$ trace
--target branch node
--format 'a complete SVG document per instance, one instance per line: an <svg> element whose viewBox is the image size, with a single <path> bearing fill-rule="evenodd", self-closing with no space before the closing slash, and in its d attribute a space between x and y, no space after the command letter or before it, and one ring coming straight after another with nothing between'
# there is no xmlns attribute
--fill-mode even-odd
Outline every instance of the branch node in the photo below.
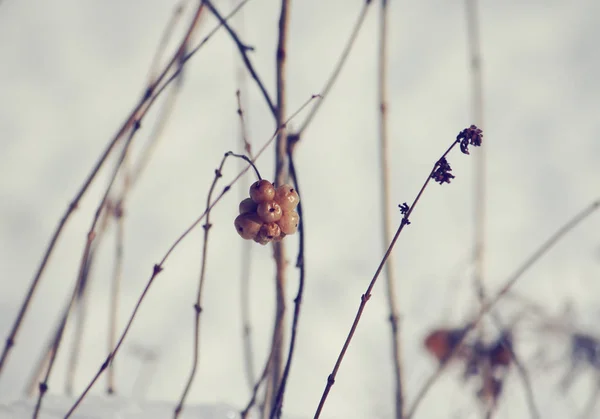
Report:
<svg viewBox="0 0 600 419"><path fill-rule="evenodd" d="M153 93L153 87L151 86L149 86L146 90L144 94L143 101L146 101L150 99Z"/></svg>
<svg viewBox="0 0 600 419"><path fill-rule="evenodd" d="M44 382L40 382L39 387L40 394L43 395L48 389L48 385Z"/></svg>
<svg viewBox="0 0 600 419"><path fill-rule="evenodd" d="M153 268L153 276L155 276L160 273L163 269L163 267L158 264L155 264Z"/></svg>
<svg viewBox="0 0 600 419"><path fill-rule="evenodd" d="M100 368L100 372L104 371L109 365L112 359L112 354L109 354L105 361L104 362L101 366Z"/></svg>

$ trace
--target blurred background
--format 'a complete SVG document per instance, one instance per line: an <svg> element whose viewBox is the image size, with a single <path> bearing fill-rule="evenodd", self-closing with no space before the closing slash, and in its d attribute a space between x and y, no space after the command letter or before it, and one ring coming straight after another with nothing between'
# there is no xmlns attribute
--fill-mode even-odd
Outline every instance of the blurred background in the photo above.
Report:
<svg viewBox="0 0 600 419"><path fill-rule="evenodd" d="M599 196L600 186L600 98L599 3L592 1L479 1L483 81L484 147L466 156L456 150L448 158L456 177L450 185L430 185L393 252L400 313L405 390L408 404L438 365L422 344L432 328L460 326L479 309L473 283L475 154L485 152L487 168L485 287L491 294L556 229ZM104 148L142 96L153 56L177 3L173 1L4 1L0 5L0 324L3 341L8 334L54 229ZM285 399L285 414L311 418L366 287L382 257L377 88L378 1L373 1L344 69L295 151L304 208L306 283L295 358ZM202 213L214 172L226 150L241 151L235 91L241 89L249 138L256 150L271 137L275 125L261 95L249 75L240 78L241 60L228 33L222 29L185 64L182 89L151 161L128 197L125 216L124 266L118 330L122 329L153 269L177 237ZM395 227L402 219L396 204L412 201L436 160L473 118L465 3L460 1L389 2L389 112L392 220ZM514 286L515 297L500 301L496 311L509 322L524 306L538 308L536 317L515 330L515 350L528 370L536 402L543 418L575 417L593 393L596 377L586 368L569 391L559 384L569 366L569 333L545 327L565 318L565 303L570 302L569 321L593 336L599 333L600 216L595 215L572 232ZM116 393L136 399L175 401L183 389L191 363L195 295L200 266L202 229L198 228L175 250L151 289L116 362ZM233 228L238 203L254 176L250 171L213 211L202 318L200 370L188 402L246 405L250 394L245 378L240 306L242 241ZM33 368L54 329L75 282L90 223L116 161L115 154L84 197L60 238L0 379L0 398L4 401L21 398ZM376 286L322 415L329 418L388 418L394 416L388 313L383 279ZM362 0L292 1L287 58L288 115L323 89L365 4ZM82 354L74 385L76 394L84 388L107 356L107 337L115 229L112 225L98 250L89 295ZM269 0L250 0L231 22L245 44L255 47L249 56L272 97L275 93L275 52L280 3ZM271 246L251 246L250 302L256 371L261 371L269 347L274 309L274 267ZM422 401L417 418L480 417L474 386L463 386L460 368L450 368ZM516 371L509 372L496 417L529 417L525 393ZM63 394L67 361L74 328L70 325L49 386L51 393ZM288 243L289 272L288 313L297 288L296 238ZM164 57L172 56L195 8L192 1L185 9ZM135 156L142 150L158 114L157 107L147 117L131 148ZM264 178L274 177L274 146L256 162ZM218 23L207 11L194 36L194 46ZM228 182L239 172L239 162L226 163L223 182ZM224 15L234 8L237 1L214 1ZM542 357L557 361L557 367L543 366ZM306 110L290 123L299 126L307 114ZM492 324L485 326L492 337L497 331ZM103 392L104 380L93 391Z"/></svg>

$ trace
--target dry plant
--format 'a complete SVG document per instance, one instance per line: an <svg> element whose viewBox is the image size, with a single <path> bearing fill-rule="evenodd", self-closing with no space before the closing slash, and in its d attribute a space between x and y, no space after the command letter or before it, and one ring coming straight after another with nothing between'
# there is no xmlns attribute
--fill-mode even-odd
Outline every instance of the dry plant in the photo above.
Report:
<svg viewBox="0 0 600 419"><path fill-rule="evenodd" d="M201 325L207 265L210 261L211 213L236 183L244 184L243 177L251 168L261 181L257 160L273 145L275 172L272 177L275 188L291 183L300 200L297 207L298 249L294 265L298 273L297 288L288 320L288 292L290 281L286 243L293 239L267 240L273 247L275 309L269 347L258 375L254 363L255 350L250 319L250 268L252 243L245 243L240 265L241 292L240 297L243 347L244 376L250 391L249 401L240 413L243 419L258 409L264 419L281 419L288 384L297 350L306 280L306 232L302 174L295 163L296 151L343 70L374 1L364 0L338 60L318 93L306 94L306 102L298 109L290 109L288 102L287 60L291 12L289 0L279 0L274 86L271 90L252 62L253 47L243 41L243 31L235 30L229 19L251 0L240 1L229 15L223 15L211 0L194 1L192 17L174 54L161 66L167 47L185 10L185 2L178 5L164 31L149 69L142 96L108 144L68 206L51 238L10 331L0 358L0 377L13 348L25 317L57 243L71 217L103 168L112 160L113 167L84 239L78 272L56 327L42 351L29 381L29 393L38 392L33 419L38 417L69 321L75 316L75 331L67 367L66 393L71 394L80 361L90 286L98 250L111 227L115 229L114 264L110 286L108 355L64 417L69 419L103 375L107 375L106 393L113 394L116 390L115 360L154 281L165 268L165 263L184 239L201 224L204 231L193 316L191 365L173 414L174 419L180 416L199 371L202 339ZM391 223L394 196L390 192L390 157L388 63L389 0L380 0L379 7L376 90L377 94L382 241L385 252L360 301L355 317L325 386L314 416L320 417L379 276L384 274L391 343L390 366L394 384L388 395L393 396L395 419L412 419L428 392L450 362L463 365L464 381L478 379L478 396L486 418L493 417L501 400L506 376L515 369L520 376L532 419L542 417L535 399L529 372L517 352L514 324L505 325L493 308L534 264L565 235L598 209L600 200L595 201L562 227L525 261L491 298L485 292L485 160L483 154L477 156L475 175L475 205L474 272L479 308L469 320L458 326L436 328L425 338L425 348L437 359L438 367L408 406L405 395L407 386L403 372L403 347L398 299L398 280L391 254L402 232L411 223L410 218L431 180L443 185L455 178L447 158L457 145L463 154L470 154L470 146L482 146L483 103L480 44L476 0L466 2L473 99L473 125L463 130L435 163L412 203L398 205L403 218L392 236ZM239 123L239 146L243 153L226 152L215 170L203 210L167 249L160 261L156 263L123 328L118 325L124 261L127 207L130 192L142 177L174 109L174 103L183 86L182 75L188 62L220 28L224 29L233 42L243 66L238 73L236 98ZM248 133L245 77L252 78L273 120L274 134L256 151ZM565 377L566 387L582 365L600 370L600 344L592 334L569 333L571 346L569 374ZM146 116L160 98L162 105L157 120L140 156L135 159L129 153ZM194 36L207 14L216 18L219 25L194 47ZM217 187L226 174L225 164L231 156L240 161L237 172L221 189ZM480 325L488 312L498 332L494 340L486 339ZM155 363L156 353L141 354L144 363ZM289 123L306 110L306 115L293 130ZM597 392L582 415L591 416Z"/></svg>

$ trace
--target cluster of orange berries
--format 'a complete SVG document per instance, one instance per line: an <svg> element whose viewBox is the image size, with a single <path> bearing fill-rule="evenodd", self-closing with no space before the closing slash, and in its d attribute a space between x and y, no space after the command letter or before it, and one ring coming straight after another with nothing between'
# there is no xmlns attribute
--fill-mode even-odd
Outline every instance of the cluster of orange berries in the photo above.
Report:
<svg viewBox="0 0 600 419"><path fill-rule="evenodd" d="M252 184L249 190L250 197L241 201L239 205L239 214L234 223L236 230L241 237L247 240L252 240L263 245L273 241L280 241L287 235L293 234L297 231L299 216L295 209L299 202L299 196L293 187L287 184L280 185L276 189L271 182L263 179Z"/></svg>

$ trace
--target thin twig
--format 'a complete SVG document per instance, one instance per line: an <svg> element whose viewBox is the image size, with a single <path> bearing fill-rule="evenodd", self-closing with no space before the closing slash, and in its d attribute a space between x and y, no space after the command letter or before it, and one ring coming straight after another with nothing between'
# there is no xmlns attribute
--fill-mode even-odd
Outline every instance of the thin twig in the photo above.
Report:
<svg viewBox="0 0 600 419"><path fill-rule="evenodd" d="M215 175L207 196L206 205L206 220L203 226L204 231L200 271L196 302L194 305L194 318L193 359L190 374L183 391L179 402L174 411L174 419L178 418L182 411L187 396L190 390L196 375L199 360L200 338L200 315L202 311L202 294L205 277L207 260L208 242L209 232L212 226L210 222L210 211L209 209L211 201L217 182L222 176L222 172L226 159L233 153L226 153L223 157L219 166L215 171Z"/></svg>
<svg viewBox="0 0 600 419"><path fill-rule="evenodd" d="M280 385L277 392L273 410L271 412L270 419L281 418L283 400L294 354L295 347L297 336L297 332L305 281L305 260L304 256L305 242L305 224L302 206L302 200L300 200L297 210L299 217L299 224L298 228L299 238L299 248L295 267L299 268L299 277L298 290L294 302L294 311L292 323L290 342L287 359ZM289 172L295 188L299 196L301 195L299 185L297 173L293 158L293 153L298 141L292 141L292 138L299 139L299 137L288 138L288 147L287 151Z"/></svg>
<svg viewBox="0 0 600 419"><path fill-rule="evenodd" d="M182 69L181 64L174 74L175 79L179 81L167 93L146 144L142 151L141 155L138 159L135 168L123 171L123 185L118 196L115 200L116 204L113 213L117 227L115 247L115 259L111 287L111 295L109 313L108 351L116 345L120 286L122 274L124 255L124 220L126 200L129 193L137 183L148 164L155 150L174 108L175 103L182 86L181 79ZM115 393L115 363L111 362L108 368L106 393L110 395ZM154 80L148 80L149 85Z"/></svg>
<svg viewBox="0 0 600 419"><path fill-rule="evenodd" d="M562 226L526 259L505 282L504 286L489 300L481 307L479 312L475 318L469 326L465 328L465 332L461 341L457 342L455 348L459 348L464 340L472 329L476 327L486 313L494 307L502 297L506 295L520 278L543 256L569 232L595 212L600 206L600 199L597 199ZM406 414L405 419L411 419L421 402L432 386L439 377L449 362L440 365L437 371L433 374L429 378L418 393L411 407Z"/></svg>
<svg viewBox="0 0 600 419"><path fill-rule="evenodd" d="M410 223L409 218L420 199L424 191L441 163L450 152L460 141L456 140L451 145L434 165L431 171L413 202L407 209L395 234L380 263L365 292L361 297L361 301L353 323L338 357L332 372L328 377L326 386L321 398L315 414L314 419L319 418L328 395L335 381L336 376L348 348L353 337L367 302L370 299L372 290L398 239L405 226Z"/></svg>
<svg viewBox="0 0 600 419"><path fill-rule="evenodd" d="M81 259L80 266L77 278L68 307L66 311L67 314L62 321L53 346L53 351L43 380L39 387L39 394L33 416L33 419L37 419L42 402L48 388L48 383L62 340L70 312L80 292L85 285L86 273L86 268L88 264L91 247L96 235L96 226L105 207L116 178L120 171L123 162L128 152L133 139L140 126L138 121L132 127L131 131L124 145L120 156L111 176L102 198L97 208L86 237L86 241Z"/></svg>
<svg viewBox="0 0 600 419"><path fill-rule="evenodd" d="M78 407L94 385L118 353L132 325L138 311L153 282L160 272L164 269L164 265L173 251L206 216L207 211L211 211L214 207L240 178L253 166L249 164L227 185L224 188L217 198L212 202L208 209L201 214L173 243L167 251L160 262L154 265L152 273L148 281L136 303L127 323L117 343L114 348L108 355L98 371L82 393L74 403L66 414L64 419L68 419ZM275 139L280 129L279 127L273 135L263 146L252 160L253 164L257 159ZM286 120L282 127L283 127L309 104L313 100L320 97L317 95L313 95L293 114Z"/></svg>
<svg viewBox="0 0 600 419"><path fill-rule="evenodd" d="M378 63L379 70L377 78L379 101L379 124L381 183L382 231L383 249L391 242L391 218L389 152L387 83L387 54L388 0L381 0ZM401 363L401 347L399 325L399 310L397 306L397 299L395 285L395 266L394 259L390 258L385 267L386 291L388 304L391 333L391 352L393 367L395 411L395 419L403 419L403 389Z"/></svg>
<svg viewBox="0 0 600 419"><path fill-rule="evenodd" d="M175 28L181 17L185 8L185 3L189 3L189 0L182 0L175 6L169 22L166 25L150 65L150 69L148 75L148 79L151 83L155 82L158 72L159 64L168 43L171 39Z"/></svg>
<svg viewBox="0 0 600 419"><path fill-rule="evenodd" d="M276 273L275 277L276 291L276 319L273 331L272 344L275 352L271 366L272 370L267 385L267 389L265 397L263 416L270 417L272 412L276 410L276 392L280 385L282 377L285 315L286 305L286 286L287 282L286 273L287 263L285 241L273 242L273 251ZM286 107L286 72L286 62L288 31L290 18L289 14L290 0L281 0L281 5L278 26L278 40L276 52L276 85L277 105L275 118L277 127L281 125L285 117ZM285 184L288 176L287 163L287 129L281 129L277 136L275 148L275 184L279 186Z"/></svg>
<svg viewBox="0 0 600 419"><path fill-rule="evenodd" d="M124 251L124 197L117 202L112 215L115 219L116 224L115 247L115 260L110 292L111 294L109 312L109 323L108 340L109 350L113 347L116 341L120 290L122 278ZM113 362L108 368L106 394L114 394L115 390L115 367ZM126 187L128 183L126 178Z"/></svg>
<svg viewBox="0 0 600 419"><path fill-rule="evenodd" d="M332 73L329 77L320 93L324 98L328 96L329 92L337 80L351 51L355 41L359 33L365 19L370 6L373 0L365 0L357 21L354 27L342 53ZM323 101L315 104L297 131L299 137L308 127L316 115Z"/></svg>
<svg viewBox="0 0 600 419"><path fill-rule="evenodd" d="M204 0L204 2L219 21L228 32L236 45L245 64L250 74L255 81L264 98L266 103L274 117L276 117L277 112L276 108L267 91L264 84L256 72L252 64L247 55L247 51L252 51L253 48L243 43L239 38L235 32L221 15L210 0Z"/></svg>
<svg viewBox="0 0 600 419"><path fill-rule="evenodd" d="M75 210L115 146L125 133L129 131L135 123L141 120L141 115L146 113L160 92L155 93L155 89L184 54L187 44L196 25L203 7L203 2L198 7L195 15L179 48L154 84L147 88L146 92L106 148L96 163L59 222L46 249L45 253L27 292L16 319L7 338L0 360L0 374L2 373L4 365L15 343L17 335L46 266L51 256L64 227ZM166 84L170 83L171 77Z"/></svg>
<svg viewBox="0 0 600 419"><path fill-rule="evenodd" d="M237 107L238 105L237 111L240 121L240 138L246 153L252 159L252 149L251 144L248 139L247 129L246 127L243 108L241 102L241 93L239 89L236 92Z"/></svg>
<svg viewBox="0 0 600 419"><path fill-rule="evenodd" d="M85 327L85 323L90 282L92 277L92 270L98 249L107 229L113 204L108 200L102 212L102 217L99 228L87 259L77 297L76 302L76 307L74 307L77 311L75 334L72 345L71 353L69 357L65 387L65 393L72 396L73 390L73 386L77 369Z"/></svg>

